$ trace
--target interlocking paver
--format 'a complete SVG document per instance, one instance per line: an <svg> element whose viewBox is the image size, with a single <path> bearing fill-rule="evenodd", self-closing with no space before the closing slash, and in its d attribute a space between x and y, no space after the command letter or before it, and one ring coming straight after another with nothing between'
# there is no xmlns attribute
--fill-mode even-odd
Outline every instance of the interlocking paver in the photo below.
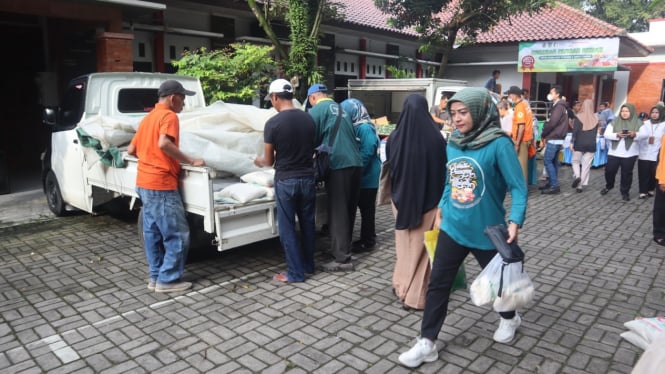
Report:
<svg viewBox="0 0 665 374"><path fill-rule="evenodd" d="M403 310L390 291L394 251L393 217L388 206L377 209L378 247L371 253L357 255L355 272L338 274L316 273L304 283L282 286L270 282L271 275L286 268L278 240L271 240L221 253L192 250L185 277L194 283L193 292L175 297L150 292L145 288L146 268L143 251L137 243L134 224L108 215L93 216L80 214L1 229L0 258L0 371L119 372L318 373L409 373L395 358L412 344L420 326L422 312ZM603 185L602 170L593 170L590 188L580 195L565 188L569 172L563 167L562 195L541 197L532 186L526 224L520 232L520 243L527 254L526 268L537 287L535 302L523 311L523 324L511 345L495 344L491 338L499 317L488 308L473 306L465 290L452 293L447 320L439 337L439 360L414 370L421 373L583 373L629 373L641 351L620 338L624 322L639 316L662 314L665 309L665 277L665 251L651 242L650 199L623 203L613 192L602 198L593 188ZM77 358L67 364L43 341L59 335L61 354L69 349ZM480 271L472 259L466 260L469 283ZM317 248L326 248L330 238L318 236Z"/></svg>

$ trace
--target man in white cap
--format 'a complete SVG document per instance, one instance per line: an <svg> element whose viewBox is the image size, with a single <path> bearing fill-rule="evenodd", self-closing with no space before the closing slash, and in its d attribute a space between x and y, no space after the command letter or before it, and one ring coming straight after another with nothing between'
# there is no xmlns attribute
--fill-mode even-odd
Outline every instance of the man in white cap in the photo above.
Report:
<svg viewBox="0 0 665 374"><path fill-rule="evenodd" d="M182 281L189 243L189 228L178 186L181 162L195 166L205 166L204 160L192 158L184 154L179 148L179 119L177 114L183 110L185 97L195 95L195 92L187 90L177 80L167 80L161 84L158 90L159 100L155 107L141 122L127 152L138 157L136 188L142 203L142 212L144 245L150 273L148 289L163 293L184 291L192 287L191 282Z"/></svg>
<svg viewBox="0 0 665 374"><path fill-rule="evenodd" d="M349 115L342 110L341 106L327 96L328 89L322 84L314 84L308 88L308 100L312 107L309 112L316 125L316 144L329 144L331 137L333 140L330 149L330 173L325 181L328 201L328 222L331 239L331 253L335 259L322 265L322 271L353 271L354 267L351 258L353 225L360 192L360 181L362 169L362 161L359 148L360 144L356 137L354 127ZM337 126L334 138L332 138L333 130Z"/></svg>
<svg viewBox="0 0 665 374"><path fill-rule="evenodd" d="M259 167L274 166L275 172L274 183L278 225L280 241L285 252L287 271L276 274L273 278L276 282L288 283L305 281L305 274L314 272L316 185L312 158L315 146L315 126L311 117L303 111L293 106L293 85L285 79L277 79L271 83L265 101L269 100L278 113L267 121L264 128L264 156L256 158L254 162ZM296 216L299 223L301 235L300 242L296 231Z"/></svg>

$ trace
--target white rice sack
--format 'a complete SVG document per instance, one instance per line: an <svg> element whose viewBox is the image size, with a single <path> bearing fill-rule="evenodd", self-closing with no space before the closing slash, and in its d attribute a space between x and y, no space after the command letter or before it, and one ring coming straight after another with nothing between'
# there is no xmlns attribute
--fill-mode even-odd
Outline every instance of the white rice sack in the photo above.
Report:
<svg viewBox="0 0 665 374"><path fill-rule="evenodd" d="M274 181L275 169L267 169L248 173L241 176L240 178L243 182L255 184L266 187L271 187L274 185Z"/></svg>
<svg viewBox="0 0 665 374"><path fill-rule="evenodd" d="M644 339L633 331L627 331L620 334L621 337L636 346L642 349L643 350L645 350L649 345Z"/></svg>
<svg viewBox="0 0 665 374"><path fill-rule="evenodd" d="M246 183L237 183L223 189L223 190L219 192L219 196L223 198L230 198L241 203L245 203L249 201L263 197L267 194L265 188Z"/></svg>
<svg viewBox="0 0 665 374"><path fill-rule="evenodd" d="M634 320L624 323L624 326L636 334L648 345L652 343L659 335L665 334L665 317L659 316L661 317L647 318L637 318Z"/></svg>
<svg viewBox="0 0 665 374"><path fill-rule="evenodd" d="M631 374L648 374L665 373L665 334L661 334L650 344L648 346L636 364Z"/></svg>
<svg viewBox="0 0 665 374"><path fill-rule="evenodd" d="M274 187L263 187L266 191L266 193L265 197L270 199L274 199L275 197L275 192Z"/></svg>

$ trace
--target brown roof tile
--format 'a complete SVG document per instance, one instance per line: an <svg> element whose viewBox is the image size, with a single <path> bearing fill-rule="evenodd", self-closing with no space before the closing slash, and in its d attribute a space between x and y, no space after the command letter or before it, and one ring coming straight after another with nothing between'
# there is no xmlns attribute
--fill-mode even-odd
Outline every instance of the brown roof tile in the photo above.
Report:
<svg viewBox="0 0 665 374"><path fill-rule="evenodd" d="M628 35L625 30L586 14L582 11L562 3L557 2L555 6L530 15L525 13L516 15L507 20L502 21L490 31L478 35L476 42L482 44L505 43L524 41L611 37ZM346 6L344 23L411 36L418 36L413 30L397 30L387 25L388 15L384 14L374 6L374 0L336 0L336 2ZM451 13L443 12L441 15L443 19L450 18Z"/></svg>

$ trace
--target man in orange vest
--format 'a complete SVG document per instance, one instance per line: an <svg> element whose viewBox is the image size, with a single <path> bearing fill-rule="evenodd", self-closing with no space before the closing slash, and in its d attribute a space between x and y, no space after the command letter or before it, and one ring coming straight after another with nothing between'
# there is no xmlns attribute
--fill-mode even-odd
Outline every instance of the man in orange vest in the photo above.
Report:
<svg viewBox="0 0 665 374"><path fill-rule="evenodd" d="M516 86L512 86L504 94L508 95L510 101L514 106L512 133L511 135L517 155L524 175L525 181L528 181L527 176L528 148L533 140L533 117L529 104L522 98L522 90Z"/></svg>

